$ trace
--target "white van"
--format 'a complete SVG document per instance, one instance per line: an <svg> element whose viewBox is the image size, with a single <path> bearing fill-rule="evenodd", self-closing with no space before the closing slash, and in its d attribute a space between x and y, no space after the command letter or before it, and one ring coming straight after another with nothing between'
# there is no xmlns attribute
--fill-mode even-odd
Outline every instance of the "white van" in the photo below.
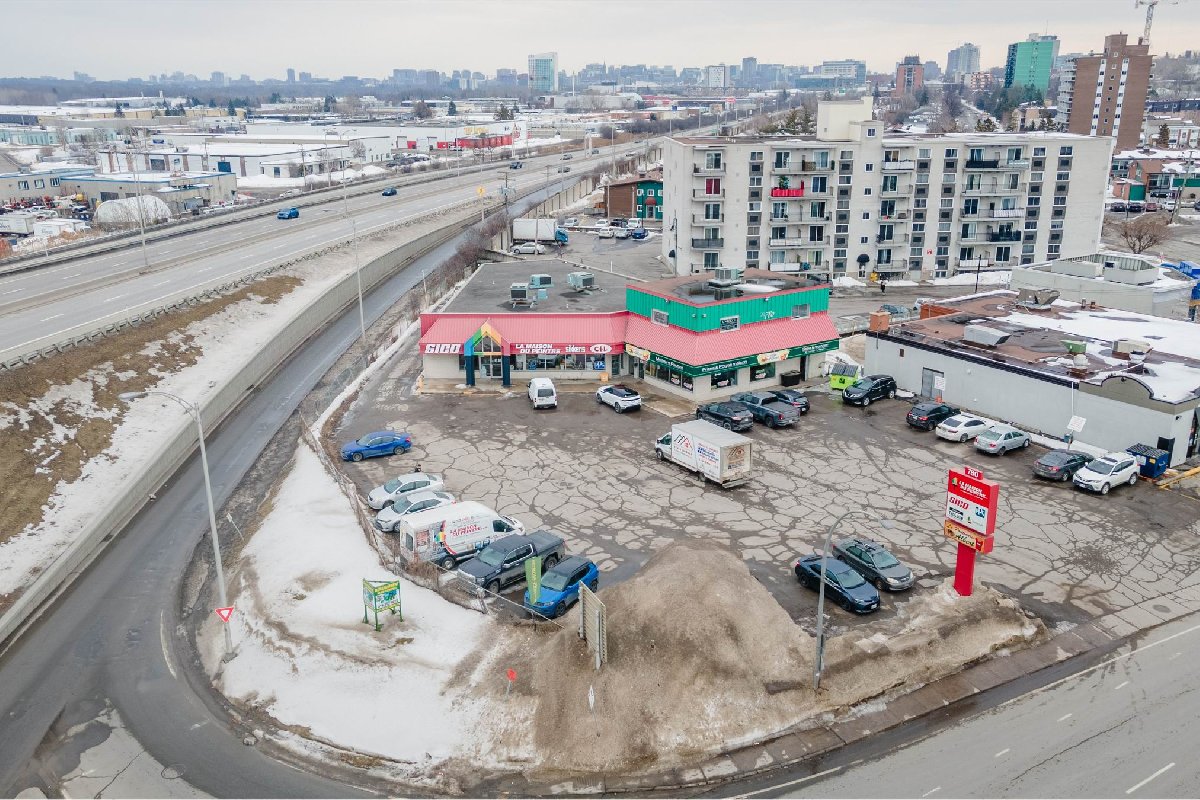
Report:
<svg viewBox="0 0 1200 800"><path fill-rule="evenodd" d="M528 386L528 397L534 409L546 407L557 408L557 396L555 386L550 378L536 377L530 380Z"/></svg>
<svg viewBox="0 0 1200 800"><path fill-rule="evenodd" d="M462 501L450 505L406 515L395 527L401 546L408 558L434 562L445 569L452 569L456 564L473 556L493 539L514 533L524 533L524 526L513 518L502 515L476 501Z"/></svg>

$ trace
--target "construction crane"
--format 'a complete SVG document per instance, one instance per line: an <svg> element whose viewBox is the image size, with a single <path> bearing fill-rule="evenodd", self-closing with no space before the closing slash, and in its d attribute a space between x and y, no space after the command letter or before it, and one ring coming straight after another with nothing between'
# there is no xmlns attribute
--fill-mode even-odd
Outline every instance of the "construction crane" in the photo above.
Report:
<svg viewBox="0 0 1200 800"><path fill-rule="evenodd" d="M1181 0L1135 0L1135 9L1145 5L1147 9L1144 32L1141 43L1149 46L1150 42L1150 35L1155 9L1160 2L1166 3L1171 5L1178 4Z"/></svg>

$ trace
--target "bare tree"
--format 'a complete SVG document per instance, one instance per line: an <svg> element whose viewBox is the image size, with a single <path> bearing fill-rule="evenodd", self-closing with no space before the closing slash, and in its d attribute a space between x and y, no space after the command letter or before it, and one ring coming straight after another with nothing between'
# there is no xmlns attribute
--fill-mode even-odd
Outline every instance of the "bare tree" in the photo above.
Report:
<svg viewBox="0 0 1200 800"><path fill-rule="evenodd" d="M1171 235L1167 220L1158 213L1150 213L1127 221L1121 222L1117 229L1121 239L1129 251L1135 254L1139 254L1166 241Z"/></svg>

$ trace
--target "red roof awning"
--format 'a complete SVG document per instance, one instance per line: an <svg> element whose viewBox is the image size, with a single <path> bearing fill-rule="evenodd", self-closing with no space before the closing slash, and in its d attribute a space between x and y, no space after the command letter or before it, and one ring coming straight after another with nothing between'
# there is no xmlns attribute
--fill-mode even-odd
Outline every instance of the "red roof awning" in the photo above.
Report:
<svg viewBox="0 0 1200 800"><path fill-rule="evenodd" d="M766 321L744 325L735 331L694 333L680 328L655 324L648 319L635 314L630 314L626 330L626 341L630 344L687 364L696 365L706 364L838 339L838 333L831 319L823 312L801 319L787 319Z"/></svg>
<svg viewBox="0 0 1200 800"><path fill-rule="evenodd" d="M624 352L626 311L604 314L449 314L431 315L433 323L427 326L420 340L420 352L424 354L455 354L463 352L463 346L485 323L501 337L501 352L506 355L515 354L599 354Z"/></svg>

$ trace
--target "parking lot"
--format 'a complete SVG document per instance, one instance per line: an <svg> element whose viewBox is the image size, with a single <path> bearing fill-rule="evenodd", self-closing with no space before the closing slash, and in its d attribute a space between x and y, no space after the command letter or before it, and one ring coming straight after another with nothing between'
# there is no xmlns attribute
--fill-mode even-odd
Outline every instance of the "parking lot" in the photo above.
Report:
<svg viewBox="0 0 1200 800"><path fill-rule="evenodd" d="M996 458L976 453L970 444L950 443L904 425L907 401L882 401L864 409L846 407L822 385L811 388L812 411L791 429L770 430L758 425L747 434L755 441L755 479L731 491L703 484L697 476L654 458L653 439L669 430L673 418L650 408L620 416L595 402L592 392L561 392L558 409L533 412L523 393L414 395L416 360L411 354L377 375L342 421L341 440L387 426L412 432L415 446L409 454L343 466L364 493L393 476L420 468L445 475L447 490L517 517L528 529L549 528L566 536L569 552L586 555L600 564L602 587L629 577L655 550L680 537L703 538L732 546L792 617L808 628L813 620L814 594L798 587L791 570L793 559L818 549L826 527L842 511L861 507L897 523L891 531L850 518L837 533L868 535L886 544L918 574L915 592L929 591L954 570L955 546L941 535L947 468L968 462L1002 484L995 552L979 558L976 579L1015 597L1052 627L1124 608L1192 581L1200 563L1195 500L1140 483L1103 497L1033 478L1029 465L1045 450L1037 446ZM856 618L838 608L833 611L835 626L870 625L872 617ZM881 613L889 614L908 594L884 596ZM678 401L657 405L671 413L688 408Z"/></svg>

